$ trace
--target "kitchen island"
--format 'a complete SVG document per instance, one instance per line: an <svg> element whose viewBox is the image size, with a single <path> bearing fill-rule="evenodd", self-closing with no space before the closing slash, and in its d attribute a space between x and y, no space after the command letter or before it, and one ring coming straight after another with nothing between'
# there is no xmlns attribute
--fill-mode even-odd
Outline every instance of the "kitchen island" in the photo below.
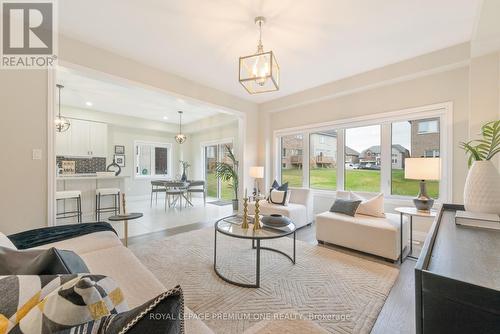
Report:
<svg viewBox="0 0 500 334"><path fill-rule="evenodd" d="M123 193L126 188L126 182L129 176L103 176L95 174L70 174L68 175L58 175L56 179L56 191L73 190L78 190L82 192L82 214L83 222L95 221L96 189L101 188L120 188ZM58 201L58 211L63 211L66 204L66 210L71 209L75 204L70 202ZM112 202L112 197L107 198L103 198L101 206L106 207L111 206ZM58 223L76 223L76 217L75 220L66 219L58 221Z"/></svg>

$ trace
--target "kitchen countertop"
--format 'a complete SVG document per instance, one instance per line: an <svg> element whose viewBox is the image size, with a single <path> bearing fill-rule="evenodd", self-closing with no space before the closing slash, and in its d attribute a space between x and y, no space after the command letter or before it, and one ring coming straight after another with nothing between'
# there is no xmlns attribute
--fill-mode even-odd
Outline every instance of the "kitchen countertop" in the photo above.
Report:
<svg viewBox="0 0 500 334"><path fill-rule="evenodd" d="M57 175L56 180L60 181L60 180L64 181L65 180L87 180L106 179L119 179L128 178L128 176L121 175L117 176L98 176L95 174L75 174L71 175Z"/></svg>

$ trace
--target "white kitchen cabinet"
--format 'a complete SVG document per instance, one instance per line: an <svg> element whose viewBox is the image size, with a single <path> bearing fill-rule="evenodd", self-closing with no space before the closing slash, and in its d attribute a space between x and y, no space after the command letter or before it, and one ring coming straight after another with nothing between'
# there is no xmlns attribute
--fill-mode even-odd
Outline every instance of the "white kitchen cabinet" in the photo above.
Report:
<svg viewBox="0 0 500 334"><path fill-rule="evenodd" d="M55 145L56 155L63 156L68 155L70 154L71 140L71 128L64 132L57 132L56 130Z"/></svg>
<svg viewBox="0 0 500 334"><path fill-rule="evenodd" d="M103 123L92 122L90 128L90 147L91 155L97 157L107 157L107 124Z"/></svg>
<svg viewBox="0 0 500 334"><path fill-rule="evenodd" d="M90 143L90 122L81 120L71 120L71 136L70 155L75 156L83 157L87 156L91 156Z"/></svg>
<svg viewBox="0 0 500 334"><path fill-rule="evenodd" d="M67 132L60 133L56 133L56 154L60 156L87 157L107 157L107 124L82 120L70 119L71 125Z"/></svg>

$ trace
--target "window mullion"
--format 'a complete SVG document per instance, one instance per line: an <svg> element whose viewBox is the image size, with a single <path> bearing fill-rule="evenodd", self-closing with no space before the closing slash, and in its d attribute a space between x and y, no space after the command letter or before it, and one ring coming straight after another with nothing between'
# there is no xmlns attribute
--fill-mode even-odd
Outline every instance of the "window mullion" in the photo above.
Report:
<svg viewBox="0 0 500 334"><path fill-rule="evenodd" d="M310 166L309 162L310 156L310 133L307 132L303 134L303 146L302 173L303 177L302 186L306 188L309 188L310 182L309 178L310 176Z"/></svg>
<svg viewBox="0 0 500 334"><path fill-rule="evenodd" d="M392 162L392 142L391 127L391 123L383 123L381 126L381 192L386 196L391 195L391 184Z"/></svg>
<svg viewBox="0 0 500 334"><path fill-rule="evenodd" d="M340 128L337 132L337 179L336 190L344 190L345 168L345 130Z"/></svg>

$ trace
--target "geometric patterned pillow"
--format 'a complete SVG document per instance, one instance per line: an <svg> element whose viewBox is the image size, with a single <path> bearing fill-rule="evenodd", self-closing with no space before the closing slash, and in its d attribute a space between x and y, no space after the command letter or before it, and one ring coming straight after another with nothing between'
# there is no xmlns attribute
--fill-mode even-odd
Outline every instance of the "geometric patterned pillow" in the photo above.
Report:
<svg viewBox="0 0 500 334"><path fill-rule="evenodd" d="M48 292L48 287L41 294L36 293L27 307L15 317L15 322L11 316L8 333L40 334L51 333L75 326L93 320L99 319L107 315L127 311L128 307L123 297L121 290L111 278L100 275L79 274L81 275L59 275L59 281L51 281L52 291ZM19 295L25 294L25 290L19 289ZM42 278L45 276L22 276L26 277L38 277Z"/></svg>
<svg viewBox="0 0 500 334"><path fill-rule="evenodd" d="M182 290L180 286L176 287L163 293L140 306L129 311L104 317L98 320L93 321L58 332L58 334L122 334L176 334L185 334L184 313L184 302Z"/></svg>
<svg viewBox="0 0 500 334"><path fill-rule="evenodd" d="M0 276L0 294L1 298L0 307L0 334L6 333L16 326L22 318L44 298L63 284L74 279L78 275L48 275L44 276L28 275L13 275L9 276Z"/></svg>

